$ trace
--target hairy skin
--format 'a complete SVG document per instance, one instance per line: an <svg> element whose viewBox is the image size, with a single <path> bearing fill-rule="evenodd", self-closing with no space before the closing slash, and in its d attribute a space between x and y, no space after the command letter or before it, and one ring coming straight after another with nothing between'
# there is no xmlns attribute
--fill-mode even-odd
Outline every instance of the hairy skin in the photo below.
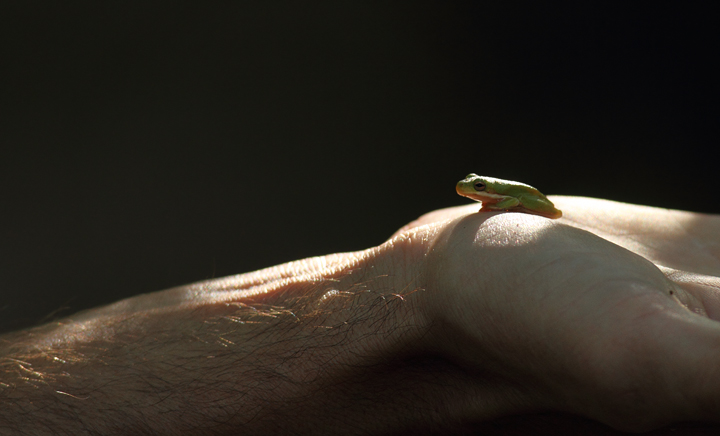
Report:
<svg viewBox="0 0 720 436"><path fill-rule="evenodd" d="M645 431L682 421L717 420L720 416L720 260L720 217L574 197L551 198L565 215L557 221L519 213L476 213L476 204L432 212L396 232L386 243L368 250L307 259L263 270L134 297L50 324L0 336L0 434L56 435L113 434L221 435L226 434L459 434L485 428L487 420L528 413L557 412L597 421L618 430Z"/></svg>

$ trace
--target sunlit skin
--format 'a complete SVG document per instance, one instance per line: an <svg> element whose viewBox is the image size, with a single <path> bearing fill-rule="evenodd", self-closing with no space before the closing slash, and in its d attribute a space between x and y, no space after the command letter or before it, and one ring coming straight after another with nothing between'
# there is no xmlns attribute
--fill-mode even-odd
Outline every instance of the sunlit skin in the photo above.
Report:
<svg viewBox="0 0 720 436"><path fill-rule="evenodd" d="M460 195L483 203L480 212L497 211L507 211L520 212L538 215L553 219L561 218L562 214L546 196L532 186L518 182L482 176L472 173L456 184L456 191Z"/></svg>

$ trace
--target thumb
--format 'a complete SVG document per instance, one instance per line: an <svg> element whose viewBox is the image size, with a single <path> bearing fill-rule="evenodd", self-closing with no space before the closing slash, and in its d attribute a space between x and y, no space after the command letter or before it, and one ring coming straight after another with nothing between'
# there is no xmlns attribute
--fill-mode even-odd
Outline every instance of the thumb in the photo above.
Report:
<svg viewBox="0 0 720 436"><path fill-rule="evenodd" d="M665 372L672 377L667 386L676 392L678 402L677 409L686 420L720 421L720 323L699 315L687 314L686 316L661 318L655 321L657 330L662 332L665 338L658 338L659 349L666 361L660 364L666 366ZM664 321L668 321L663 329L660 324Z"/></svg>
<svg viewBox="0 0 720 436"><path fill-rule="evenodd" d="M582 409L576 411L623 431L646 431L659 428L674 422L689 421L720 421L720 323L677 306L658 303L655 310L642 317L620 322L622 334L604 340L604 347L596 347L596 355L587 361L595 368L589 372L594 380L588 380L595 398L579 400ZM647 309L647 301L637 301L643 305Z"/></svg>

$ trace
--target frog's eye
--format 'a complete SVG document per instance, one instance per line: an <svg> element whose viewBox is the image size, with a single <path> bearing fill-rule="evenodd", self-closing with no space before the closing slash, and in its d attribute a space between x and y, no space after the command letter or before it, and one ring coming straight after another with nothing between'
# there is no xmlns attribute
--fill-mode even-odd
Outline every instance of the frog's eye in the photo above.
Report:
<svg viewBox="0 0 720 436"><path fill-rule="evenodd" d="M486 186L485 183L481 182L476 182L474 185L475 190L477 191L481 191L485 190Z"/></svg>

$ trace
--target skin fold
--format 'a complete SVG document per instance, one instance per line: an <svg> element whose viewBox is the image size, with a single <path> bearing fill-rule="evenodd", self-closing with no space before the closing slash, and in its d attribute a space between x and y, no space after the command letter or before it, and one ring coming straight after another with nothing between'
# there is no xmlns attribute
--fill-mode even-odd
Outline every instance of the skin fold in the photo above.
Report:
<svg viewBox="0 0 720 436"><path fill-rule="evenodd" d="M720 235L720 217L584 198L555 196L550 199L564 213L560 220L513 212L477 212L477 204L434 211L403 227L384 243L364 251L311 258L262 270L134 297L41 326L0 336L0 434L471 434L478 430L490 435L496 423L522 422L522 415L558 414L553 428L567 424L599 434L662 429L686 421L712 421L720 418Z"/></svg>

